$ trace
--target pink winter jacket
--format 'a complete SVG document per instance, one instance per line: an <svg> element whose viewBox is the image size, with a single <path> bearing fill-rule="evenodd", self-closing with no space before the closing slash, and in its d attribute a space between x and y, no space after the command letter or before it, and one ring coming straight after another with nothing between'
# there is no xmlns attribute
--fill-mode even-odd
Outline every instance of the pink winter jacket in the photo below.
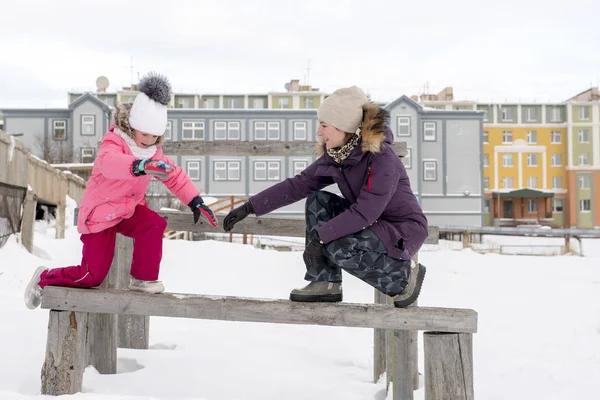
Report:
<svg viewBox="0 0 600 400"><path fill-rule="evenodd" d="M126 142L111 129L102 139L92 171L92 175L89 179L79 208L78 221L78 232L83 234L96 233L107 229L132 216L137 205L146 203L144 197L147 191L152 176L145 175L137 177L131 172L131 166L135 159ZM194 197L199 195L199 190L181 168L175 165L175 169L163 183L183 204L188 204ZM173 161L164 155L160 146L152 159L161 160L174 165Z"/></svg>

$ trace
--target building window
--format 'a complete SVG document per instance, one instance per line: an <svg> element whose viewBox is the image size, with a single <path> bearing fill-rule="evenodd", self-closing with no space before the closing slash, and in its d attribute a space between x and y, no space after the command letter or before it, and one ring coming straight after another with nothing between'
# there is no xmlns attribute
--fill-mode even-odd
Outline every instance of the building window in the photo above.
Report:
<svg viewBox="0 0 600 400"><path fill-rule="evenodd" d="M587 175L581 175L583 176L579 176L579 188L582 189L590 189L591 187L591 176Z"/></svg>
<svg viewBox="0 0 600 400"><path fill-rule="evenodd" d="M579 107L579 119L582 120L589 120L589 107Z"/></svg>
<svg viewBox="0 0 600 400"><path fill-rule="evenodd" d="M423 164L424 176L424 180L427 181L436 181L437 179L437 161L424 161Z"/></svg>
<svg viewBox="0 0 600 400"><path fill-rule="evenodd" d="M287 98L280 98L278 101L278 108L283 109L285 109L289 108L289 98L285 97Z"/></svg>
<svg viewBox="0 0 600 400"><path fill-rule="evenodd" d="M562 155L560 154L552 154L552 167L558 167L562 166Z"/></svg>
<svg viewBox="0 0 600 400"><path fill-rule="evenodd" d="M314 97L307 97L305 98L304 99L304 108L309 109L315 108L314 107Z"/></svg>
<svg viewBox="0 0 600 400"><path fill-rule="evenodd" d="M538 187L538 178L535 176L530 176L528 179L528 187L532 189L537 189Z"/></svg>
<svg viewBox="0 0 600 400"><path fill-rule="evenodd" d="M293 129L294 140L307 140L307 123L305 122L294 122Z"/></svg>
<svg viewBox="0 0 600 400"><path fill-rule="evenodd" d="M81 162L84 163L93 163L95 158L95 149L93 148L81 148Z"/></svg>
<svg viewBox="0 0 600 400"><path fill-rule="evenodd" d="M191 108L191 103L189 98L179 98L177 101L177 108Z"/></svg>
<svg viewBox="0 0 600 400"><path fill-rule="evenodd" d="M266 180L271 181L279 181L280 177L281 161L254 161L254 181L262 181Z"/></svg>
<svg viewBox="0 0 600 400"><path fill-rule="evenodd" d="M212 108L210 109L218 108L217 105L217 99L213 98L205 98L204 100L203 98L204 108Z"/></svg>
<svg viewBox="0 0 600 400"><path fill-rule="evenodd" d="M294 176L297 175L298 175L307 168L309 162L302 160L298 161L294 161L293 164Z"/></svg>
<svg viewBox="0 0 600 400"><path fill-rule="evenodd" d="M536 144L537 142L537 131L528 131L527 134L527 143L530 144Z"/></svg>
<svg viewBox="0 0 600 400"><path fill-rule="evenodd" d="M551 113L551 122L556 122L561 121L562 118L561 113L561 108L559 107L553 107Z"/></svg>
<svg viewBox="0 0 600 400"><path fill-rule="evenodd" d="M214 181L240 181L240 161L215 161L213 165L214 165Z"/></svg>
<svg viewBox="0 0 600 400"><path fill-rule="evenodd" d="M266 140L266 122L261 122L257 121L255 122L254 123L254 139L257 140Z"/></svg>
<svg viewBox="0 0 600 400"><path fill-rule="evenodd" d="M276 121L276 122L255 121L254 126L254 140L280 140L280 123Z"/></svg>
<svg viewBox="0 0 600 400"><path fill-rule="evenodd" d="M424 129L423 140L426 141L435 141L436 139L436 123L434 122L424 122Z"/></svg>
<svg viewBox="0 0 600 400"><path fill-rule="evenodd" d="M489 189L489 178L487 177L485 177L483 181L484 190L485 189Z"/></svg>
<svg viewBox="0 0 600 400"><path fill-rule="evenodd" d="M240 140L241 136L240 131L240 121L231 121L227 122L223 121L215 121L214 126L215 133L214 131L215 140Z"/></svg>
<svg viewBox="0 0 600 400"><path fill-rule="evenodd" d="M53 136L54 140L65 140L66 138L66 121L53 121Z"/></svg>
<svg viewBox="0 0 600 400"><path fill-rule="evenodd" d="M589 199L584 199L579 201L579 205L581 213L582 212L590 212L591 210L591 200Z"/></svg>
<svg viewBox="0 0 600 400"><path fill-rule="evenodd" d="M186 169L187 173L191 180L196 181L200 181L201 179L200 161L194 160L190 160L186 162Z"/></svg>
<svg viewBox="0 0 600 400"><path fill-rule="evenodd" d="M489 143L489 135L488 131L483 131L483 143L485 144Z"/></svg>
<svg viewBox="0 0 600 400"><path fill-rule="evenodd" d="M513 159L513 154L511 153L507 153L509 154L503 154L503 166L506 167L512 167L514 166Z"/></svg>
<svg viewBox="0 0 600 400"><path fill-rule="evenodd" d="M527 154L527 163L529 167L537 167L538 165L538 154L533 154L529 153L531 154Z"/></svg>
<svg viewBox="0 0 600 400"><path fill-rule="evenodd" d="M214 136L215 140L226 140L227 126L226 122L219 121L221 122L215 122L214 125L214 131L215 129Z"/></svg>
<svg viewBox="0 0 600 400"><path fill-rule="evenodd" d="M164 139L167 140L172 139L172 121L168 120L167 123L164 135Z"/></svg>
<svg viewBox="0 0 600 400"><path fill-rule="evenodd" d="M553 212L563 212L564 206L564 200L562 199L554 198L553 201Z"/></svg>
<svg viewBox="0 0 600 400"><path fill-rule="evenodd" d="M280 140L280 123L278 122L268 122L267 129L267 135L269 140Z"/></svg>
<svg viewBox="0 0 600 400"><path fill-rule="evenodd" d="M84 136L91 136L95 135L95 116L93 115L82 115L81 118L81 135Z"/></svg>
<svg viewBox="0 0 600 400"><path fill-rule="evenodd" d="M562 177L560 177L554 176L556 177L552 177L552 189L562 189Z"/></svg>
<svg viewBox="0 0 600 400"><path fill-rule="evenodd" d="M483 167L489 167L489 154L483 154Z"/></svg>
<svg viewBox="0 0 600 400"><path fill-rule="evenodd" d="M529 199L528 202L528 212L531 213L537 213L538 211L538 201L535 199Z"/></svg>
<svg viewBox="0 0 600 400"><path fill-rule="evenodd" d="M411 117L402 116L397 118L398 126L398 136L410 136L411 134Z"/></svg>
<svg viewBox="0 0 600 400"><path fill-rule="evenodd" d="M411 148L407 148L407 152L406 156L402 157L401 160L407 170L412 168L412 150Z"/></svg>
<svg viewBox="0 0 600 400"><path fill-rule="evenodd" d="M526 117L529 122L537 121L538 117L538 109L534 107L530 107L526 109Z"/></svg>
<svg viewBox="0 0 600 400"><path fill-rule="evenodd" d="M484 112L483 116L483 120L484 122L488 122L489 120L489 111L486 107L486 109L481 109L477 111L482 111Z"/></svg>
<svg viewBox="0 0 600 400"><path fill-rule="evenodd" d="M205 137L205 126L204 121L183 121L182 126L182 140L203 140Z"/></svg>
<svg viewBox="0 0 600 400"><path fill-rule="evenodd" d="M491 207L491 200L489 199L485 199L484 201L484 205L483 212L486 213L490 213Z"/></svg>
<svg viewBox="0 0 600 400"><path fill-rule="evenodd" d="M510 121L514 118L512 116L513 114L512 110L513 109L509 108L502 107L501 110L502 121Z"/></svg>
<svg viewBox="0 0 600 400"><path fill-rule="evenodd" d="M590 133L588 129L582 129L580 130L579 131L578 137L579 139L579 143L589 143L590 141Z"/></svg>
<svg viewBox="0 0 600 400"><path fill-rule="evenodd" d="M512 131L503 131L503 142L504 144L508 144L512 143L513 139L512 138Z"/></svg>
<svg viewBox="0 0 600 400"><path fill-rule="evenodd" d="M551 144L561 144L561 132L559 131L552 131L551 136Z"/></svg>
<svg viewBox="0 0 600 400"><path fill-rule="evenodd" d="M503 188L508 189L512 189L514 185L513 178L514 177L504 177L503 180Z"/></svg>
<svg viewBox="0 0 600 400"><path fill-rule="evenodd" d="M579 165L582 166L588 166L590 165L589 156L589 152L583 152L579 154Z"/></svg>
<svg viewBox="0 0 600 400"><path fill-rule="evenodd" d="M255 109L263 109L265 108L264 99L258 98L256 98L252 100L252 108Z"/></svg>

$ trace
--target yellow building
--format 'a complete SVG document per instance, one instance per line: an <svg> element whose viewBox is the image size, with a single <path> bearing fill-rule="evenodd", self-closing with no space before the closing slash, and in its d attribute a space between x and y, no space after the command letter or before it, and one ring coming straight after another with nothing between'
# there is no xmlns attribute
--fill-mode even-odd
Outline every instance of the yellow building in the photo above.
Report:
<svg viewBox="0 0 600 400"><path fill-rule="evenodd" d="M483 165L485 209L484 221L485 225L517 225L531 223L556 226L565 226L565 200L568 185L567 178L568 120L567 105L563 103L542 104L538 103L480 103L472 101L454 101L452 88L447 88L436 95L422 95L420 101L428 107L458 110L477 110L484 111L483 141Z"/></svg>

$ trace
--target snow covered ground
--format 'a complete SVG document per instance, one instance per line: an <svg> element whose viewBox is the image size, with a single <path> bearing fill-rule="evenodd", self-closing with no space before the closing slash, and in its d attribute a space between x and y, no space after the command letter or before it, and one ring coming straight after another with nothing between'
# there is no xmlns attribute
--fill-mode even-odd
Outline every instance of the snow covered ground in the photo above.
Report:
<svg viewBox="0 0 600 400"><path fill-rule="evenodd" d="M600 390L600 255L547 257L479 254L471 250L452 250L453 243L443 242L438 246L426 246L419 258L429 269L420 300L420 305L471 308L479 312L479 332L473 336L476 399L597 399ZM84 393L62 398L91 400L192 399L368 399L385 400L385 379L378 384L371 383L373 363L373 333L370 329L227 322L151 317L149 350L119 350L117 375L100 375L91 366L86 370L83 383ZM40 399L40 372L44 357L48 311L38 309L30 312L22 303L23 290L34 269L41 264L53 267L78 263L82 252L76 228L68 227L65 240L54 240L54 228L38 221L34 256L24 250L13 236L0 251L0 338L3 345L0 361L0 400ZM161 278L170 292L232 295L287 299L290 289L304 284L301 253L260 250L247 245L210 241L199 242L165 241ZM345 302L372 302L374 290L352 277L345 274L344 289ZM583 249L595 249L598 242L588 241ZM422 343L420 339L420 371L423 371ZM415 399L424 399L423 389L415 393Z"/></svg>

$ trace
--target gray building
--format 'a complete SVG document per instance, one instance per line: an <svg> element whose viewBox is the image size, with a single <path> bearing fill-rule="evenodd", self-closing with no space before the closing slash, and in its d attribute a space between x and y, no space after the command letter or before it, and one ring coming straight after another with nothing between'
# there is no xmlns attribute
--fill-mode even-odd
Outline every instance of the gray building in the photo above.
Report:
<svg viewBox="0 0 600 400"><path fill-rule="evenodd" d="M390 112L390 123L396 141L406 141L409 154L403 159L415 193L432 225L482 225L483 218L482 137L483 112L426 109L405 95L383 107ZM197 140L266 141L315 141L318 125L316 109L241 109L169 108L165 139L175 141ZM3 110L6 131L11 134L21 134L21 138L39 157L44 155L34 150L36 143L68 145L73 150L76 162L92 162L97 146L109 126L110 108L94 95L87 93L73 101L67 109ZM298 173L315 160L316 156L271 156L267 157L243 156L175 156L171 158L185 170L198 187L202 195L220 198L231 196L245 198ZM304 212L304 201L300 201L275 212L279 214L302 217ZM152 182L151 193L157 197L169 194L161 182ZM338 193L336 186L326 189Z"/></svg>
<svg viewBox="0 0 600 400"><path fill-rule="evenodd" d="M5 109L1 110L4 117L4 131L15 136L26 145L32 154L51 163L79 162L86 163L93 162L98 145L109 126L112 109L92 94L86 93L70 104L66 109Z"/></svg>
<svg viewBox="0 0 600 400"><path fill-rule="evenodd" d="M413 191L417 196L424 211L433 226L460 225L481 226L483 222L483 195L482 152L483 111L441 110L424 107L407 96L403 96L385 106L390 114L390 124L395 136L395 141L403 141L407 143L408 154L403 160L411 181Z"/></svg>

